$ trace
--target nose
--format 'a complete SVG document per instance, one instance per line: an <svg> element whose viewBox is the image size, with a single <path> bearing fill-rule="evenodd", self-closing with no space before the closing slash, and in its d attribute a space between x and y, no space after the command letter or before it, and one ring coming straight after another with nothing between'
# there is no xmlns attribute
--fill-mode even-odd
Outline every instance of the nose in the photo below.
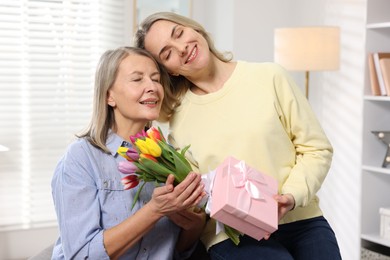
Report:
<svg viewBox="0 0 390 260"><path fill-rule="evenodd" d="M179 55L181 56L185 56L187 54L188 50L188 45L185 43L177 43L176 45L176 49Z"/></svg>
<svg viewBox="0 0 390 260"><path fill-rule="evenodd" d="M145 91L148 93L153 93L157 91L157 86L159 83L155 81L150 78L149 78L148 82L147 80Z"/></svg>

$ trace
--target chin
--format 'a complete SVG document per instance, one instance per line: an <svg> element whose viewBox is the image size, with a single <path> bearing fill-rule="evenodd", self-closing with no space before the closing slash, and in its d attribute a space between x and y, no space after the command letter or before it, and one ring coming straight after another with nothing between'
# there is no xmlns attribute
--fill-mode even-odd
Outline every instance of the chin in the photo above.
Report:
<svg viewBox="0 0 390 260"><path fill-rule="evenodd" d="M156 113L158 114L148 116L147 119L149 121L157 120L159 117L159 113Z"/></svg>

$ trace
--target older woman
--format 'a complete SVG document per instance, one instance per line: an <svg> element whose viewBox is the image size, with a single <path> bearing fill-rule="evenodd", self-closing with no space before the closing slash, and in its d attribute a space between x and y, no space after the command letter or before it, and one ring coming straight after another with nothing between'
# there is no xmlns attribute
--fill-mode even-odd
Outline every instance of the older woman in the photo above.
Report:
<svg viewBox="0 0 390 260"><path fill-rule="evenodd" d="M88 128L69 147L56 168L52 183L53 196L59 224L60 235L53 252L53 259L170 259L184 257L189 254L195 245L205 221L205 214L190 212L194 223L182 229L167 217L174 219L176 214L184 217L189 209L196 205L204 194L199 174L190 173L184 181L177 186L173 187L173 175L168 178L165 185L157 188L151 183L146 183L133 209L131 205L138 188L124 190L121 180L122 176L117 167L119 161L124 159L116 153L119 146L130 145L129 137L143 130L149 122L158 118L165 94L169 96L166 73L148 52L135 48L125 47L103 53L96 74L92 118Z"/></svg>

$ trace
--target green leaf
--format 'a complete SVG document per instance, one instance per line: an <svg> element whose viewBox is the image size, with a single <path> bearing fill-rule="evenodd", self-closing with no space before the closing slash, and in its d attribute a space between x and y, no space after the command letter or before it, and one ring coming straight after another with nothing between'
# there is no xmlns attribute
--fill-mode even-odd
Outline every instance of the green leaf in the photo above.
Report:
<svg viewBox="0 0 390 260"><path fill-rule="evenodd" d="M224 225L225 232L235 245L238 245L240 242L240 232L233 228L227 225Z"/></svg>
<svg viewBox="0 0 390 260"><path fill-rule="evenodd" d="M148 159L145 159L141 158L140 167L144 168L143 169L143 171L148 172L151 170L156 173L157 173L166 177L170 174L174 173L173 172L161 164L160 164Z"/></svg>
<svg viewBox="0 0 390 260"><path fill-rule="evenodd" d="M182 157L178 156L178 154L174 154L173 157L175 163L176 169L176 176L179 182L183 181L190 171L191 171L191 167L187 164L184 162ZM184 159L185 161L185 158Z"/></svg>
<svg viewBox="0 0 390 260"><path fill-rule="evenodd" d="M143 188L146 183L147 182L143 182L143 183L137 191L133 200L132 206L131 209L133 209L139 197L140 193L141 192Z"/></svg>

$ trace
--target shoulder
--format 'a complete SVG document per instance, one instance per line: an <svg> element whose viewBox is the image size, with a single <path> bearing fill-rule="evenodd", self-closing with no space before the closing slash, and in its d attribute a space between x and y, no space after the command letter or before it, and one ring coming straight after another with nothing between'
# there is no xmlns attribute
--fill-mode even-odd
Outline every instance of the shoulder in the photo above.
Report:
<svg viewBox="0 0 390 260"><path fill-rule="evenodd" d="M239 66L237 66L239 70L252 70L258 73L260 72L263 73L273 74L278 75L278 74L282 75L286 75L287 71L280 65L276 63L272 62L254 62L242 61L238 61L237 64Z"/></svg>
<svg viewBox="0 0 390 260"><path fill-rule="evenodd" d="M69 144L66 150L66 154L74 154L81 155L86 152L86 151L91 144L85 139L87 138L79 138L70 144Z"/></svg>
<svg viewBox="0 0 390 260"><path fill-rule="evenodd" d="M270 86L277 85L291 84L293 81L291 77L284 67L276 63L272 62L255 62L239 61L237 64L237 68L235 72L235 76L241 81L246 80L253 83L255 82L259 84L256 85Z"/></svg>
<svg viewBox="0 0 390 260"><path fill-rule="evenodd" d="M72 178L85 179L89 176L92 178L98 173L94 173L94 169L98 169L100 164L107 161L103 154L105 154L101 150L93 146L89 143L87 139L83 138L80 138L69 144L64 154L58 163L55 169L55 176L62 176L61 178L67 176Z"/></svg>
<svg viewBox="0 0 390 260"><path fill-rule="evenodd" d="M62 159L62 162L66 164L85 164L90 161L94 158L98 158L102 156L104 153L102 150L94 146L85 138L80 138L69 144Z"/></svg>

